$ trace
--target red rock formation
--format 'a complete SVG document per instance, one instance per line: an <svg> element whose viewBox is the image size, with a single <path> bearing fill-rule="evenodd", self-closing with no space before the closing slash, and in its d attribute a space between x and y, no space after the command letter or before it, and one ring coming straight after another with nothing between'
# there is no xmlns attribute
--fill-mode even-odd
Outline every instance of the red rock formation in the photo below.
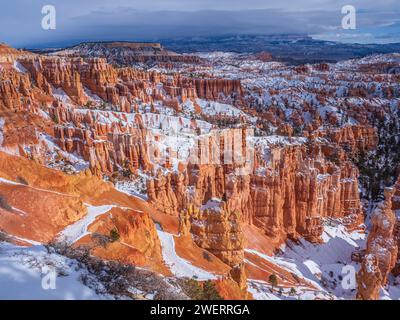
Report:
<svg viewBox="0 0 400 320"><path fill-rule="evenodd" d="M374 127L358 125L351 126L346 126L336 129L327 131L326 135L332 142L336 143L341 146L352 151L363 151L363 152L371 150L375 148L378 142L378 139L376 130Z"/></svg>
<svg viewBox="0 0 400 320"><path fill-rule="evenodd" d="M240 80L213 79L194 79L194 83L198 97L210 100L219 100L221 97L221 93L225 97L229 97L233 94L242 95L243 89L241 85Z"/></svg>
<svg viewBox="0 0 400 320"><path fill-rule="evenodd" d="M86 113L77 113L71 109L67 108L61 107L50 109L50 113L53 118L57 119L60 124L54 127L54 134L61 149L70 152L75 152L89 162L90 167L95 174L100 175L114 172L114 167L118 165L123 168L128 169L131 173L140 167L146 171L151 168L148 156L146 137L147 131L140 128L140 116L137 117L137 122L125 127L117 123L109 124L103 124L96 121L97 114L95 114L90 111ZM69 127L61 124L65 122L73 122L76 127ZM89 129L81 129L83 124Z"/></svg>
<svg viewBox="0 0 400 320"><path fill-rule="evenodd" d="M271 56L273 55L268 52L263 51L258 53L257 53L251 56L250 57L250 58L253 57L264 62L272 61L273 57Z"/></svg>
<svg viewBox="0 0 400 320"><path fill-rule="evenodd" d="M395 184L394 189L394 193L392 199L392 208L397 218L397 220L396 224L394 228L394 237L396 241L397 239L397 247L400 248L400 221L399 217L400 209L400 178L398 178ZM395 277L396 276L400 275L400 250L398 250L397 259L396 264L392 271Z"/></svg>
<svg viewBox="0 0 400 320"><path fill-rule="evenodd" d="M40 88L49 93L51 93L51 89L48 87L50 83L55 88L61 88L70 98L74 102L81 105L85 104L87 102L87 98L84 93L79 73L73 68L73 65L82 63L82 59L76 59L71 61L67 61L54 57L38 58L40 57L24 58L20 60L23 66L30 72Z"/></svg>
<svg viewBox="0 0 400 320"><path fill-rule="evenodd" d="M396 230L395 228L397 221L396 217L392 209L392 198L394 190L388 187L385 191L385 201L379 204L372 214L371 222L372 228L368 236L367 245L364 258L362 262L360 271L357 275L357 281L358 285L357 298L364 300L377 300L379 297L379 291L387 282L389 274L396 264L398 251Z"/></svg>
<svg viewBox="0 0 400 320"><path fill-rule="evenodd" d="M338 167L322 159L316 160L307 158L303 147L291 147L282 149L276 148L271 150L271 157L270 164L267 168L267 175L263 177L258 175L254 176L254 187L252 192L254 209L253 222L264 229L269 235L277 237L283 230L290 237L304 236L311 241L319 241L319 236L323 233L319 219L326 217L338 218L353 215L356 220L361 212L358 192L357 169L347 162Z"/></svg>
<svg viewBox="0 0 400 320"><path fill-rule="evenodd" d="M42 132L53 136L61 150L78 155L88 162L94 176L111 175L118 171L129 177L139 169L151 176L147 185L149 203L172 218L180 217L180 232L188 238L192 237L197 246L212 253L230 267L230 278L234 279L242 291L246 288L246 276L243 263L245 242L242 227L256 230L272 241L268 245L273 250L288 238L295 239L302 237L314 243L320 242L323 229L322 222L324 218L340 218L349 227L357 225L362 218L358 187L358 169L347 160L347 153L368 151L375 147L377 140L375 129L367 125L347 125L339 129L328 125L320 129L325 124L338 125L339 118L333 112L322 117L313 103L304 103L304 112L308 112L312 119L305 127L304 132L309 141L293 138L294 126L302 126L305 121L303 112L294 109L289 115L276 105L271 105L266 111L249 108L244 110L278 127L278 133L289 137L283 142L266 142L265 138L256 139L256 150L250 154L246 130L226 129L219 133L214 130L204 138L199 135L205 130L194 118L190 123L190 132L199 136L197 146L192 150L198 159L179 159L178 172L173 172L173 160L177 151L166 148L166 157L156 148L150 149L148 142L162 142L162 133L152 134L149 126L161 131L172 123L168 117L163 122L160 108L167 107L172 114L179 114L186 100L200 98L219 100L243 95L244 91L239 80L204 78L195 79L177 74L168 75L152 71L148 72L129 68L115 68L99 57L90 59L32 56L19 59L28 72L24 73L11 69L0 71L0 111L7 115L3 136L6 144L14 141L22 155L44 164L37 132ZM154 264L159 264L160 251L154 226L146 214L130 211L100 218L91 226L92 232L107 234L112 225L121 231L122 240L127 244L115 243L106 248L95 248L96 253L107 259L117 259L141 265L156 257ZM384 219L377 215L360 274L361 283L370 284L370 291L360 290L360 297L376 297L377 291L393 267L395 228L389 211L382 208ZM59 228L82 216L80 199L75 202L60 200L63 208L56 207L55 217L31 215L42 224L45 219L57 219L53 224L58 228L49 230L42 239L49 240ZM225 116L207 117L193 100L197 116L210 121L214 127L222 123L228 128L245 123L244 118ZM106 188L93 198L99 201L113 191L99 182L89 182L85 179L71 177L75 182L74 187L58 186L59 181L42 183L57 184L57 190L78 189L78 181L86 184L95 191ZM377 112L371 105L356 107L353 116L366 119L370 112ZM54 98L61 88L73 102L65 104ZM324 104L331 93L327 92L312 92L319 103ZM303 77L312 70L299 67L297 77ZM3 186L3 190L15 205L14 193ZM16 190L33 201L36 194ZM37 116L40 112L47 128L40 127ZM390 239L379 240L384 228ZM35 210L48 210L47 205L42 203ZM53 179L64 181L65 177L48 175ZM43 196L52 205L54 196ZM117 199L119 204L129 205L129 201ZM144 108L149 108L151 113L140 114ZM271 89L270 95L279 94L278 90ZM29 130L26 134L22 127L27 123ZM99 96L102 101L96 101L91 94ZM247 159L252 164L250 170L246 166ZM83 200L90 198L85 190ZM387 254L379 255L382 247ZM184 127L180 117L177 122ZM327 69L320 66L320 73ZM79 108L86 103L87 109ZM154 172L153 168L164 167ZM283 99L285 105L291 101Z"/></svg>
<svg viewBox="0 0 400 320"><path fill-rule="evenodd" d="M189 207L187 214L190 218L190 222L191 227L190 231L196 244L212 253L228 265L232 267L230 274L233 280L237 282L241 290L245 290L247 286L243 260L244 258L244 249L245 245L244 236L241 228L239 212L233 212L229 210L226 204L218 199L214 200L210 199L207 203L200 208L200 210L194 207Z"/></svg>
<svg viewBox="0 0 400 320"><path fill-rule="evenodd" d="M37 87L46 94L66 94L73 104L80 106L86 105L89 107L94 104L102 104L98 101L92 102L93 94L112 106L115 111L132 112L135 108L135 101L140 100L147 103L152 103L156 100L162 101L164 105L169 106L177 112L181 111L180 103L190 99L201 97L214 100L235 95L241 95L243 91L239 80L211 79L195 79L183 77L178 74L174 74L170 77L153 71L149 72L142 71L131 68L125 68L117 69L108 64L104 58L89 58L85 60L80 57L70 58L51 56L43 56L25 55L18 60L26 69ZM12 88L3 88L4 93L11 94ZM162 90L158 87L161 82Z"/></svg>
<svg viewBox="0 0 400 320"><path fill-rule="evenodd" d="M22 74L13 70L4 70L0 72L0 109L19 110L23 108L32 105L37 105L37 101L34 101L34 93L30 79L28 75Z"/></svg>
<svg viewBox="0 0 400 320"><path fill-rule="evenodd" d="M226 203L228 212L242 213L240 219L246 223L254 224L262 229L270 236L283 240L288 236L295 238L302 235L311 241L319 241L319 237L322 233L321 219L325 217L347 218L355 223L359 222L361 211L357 182L358 170L346 161L338 167L322 158L316 159L307 154L305 145L283 147L272 146L268 153L269 161L265 162L260 155L250 175L237 175L233 165L189 165L187 171L187 179L183 175L168 177L163 176L148 185L149 201L165 212L176 215L186 208L188 204L192 204L199 208L213 198L221 199ZM189 197L182 193L189 185L194 191Z"/></svg>
<svg viewBox="0 0 400 320"><path fill-rule="evenodd" d="M118 208L113 208L109 215L104 215L100 217L88 228L92 235L80 241L80 245L87 242L91 245L93 254L107 260L115 260L135 265L148 267L155 271L166 273L161 252L161 247L154 224L148 213ZM101 235L109 237L111 230L116 230L120 238L116 241L103 245L98 243L93 235Z"/></svg>
<svg viewBox="0 0 400 320"><path fill-rule="evenodd" d="M338 166L325 160L321 155L320 146L316 146L315 157L307 151L306 145L290 145L286 146L270 146L268 161L263 160L266 156L259 156L250 175L238 175L235 168L241 167L238 162L227 165L199 164L189 164L186 172L164 176L160 173L154 181L149 181L147 188L150 202L162 211L169 214L184 216L185 228L190 231L198 245L216 255L233 268L232 275L243 289L243 274L241 261L243 257L243 235L240 227L242 223L255 225L272 238L277 246L288 238L305 237L308 241L319 242L323 231L322 219L326 217L344 218L349 226L359 223L362 215L358 190L358 170L348 162L344 162ZM206 163L211 163L212 153ZM187 189L193 190L189 195Z"/></svg>

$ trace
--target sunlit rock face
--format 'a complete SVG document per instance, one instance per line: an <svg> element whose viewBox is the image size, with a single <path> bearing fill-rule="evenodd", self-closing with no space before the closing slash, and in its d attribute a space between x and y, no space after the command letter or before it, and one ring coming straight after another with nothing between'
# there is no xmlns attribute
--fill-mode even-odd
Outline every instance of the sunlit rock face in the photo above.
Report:
<svg viewBox="0 0 400 320"><path fill-rule="evenodd" d="M380 204L372 213L371 221L372 227L368 238L365 256L362 262L360 271L357 276L358 287L357 298L364 300L378 300L381 287L387 284L389 275L397 263L398 245L397 240L398 234L398 222L392 206L392 198L394 193L394 189L385 189L385 201Z"/></svg>

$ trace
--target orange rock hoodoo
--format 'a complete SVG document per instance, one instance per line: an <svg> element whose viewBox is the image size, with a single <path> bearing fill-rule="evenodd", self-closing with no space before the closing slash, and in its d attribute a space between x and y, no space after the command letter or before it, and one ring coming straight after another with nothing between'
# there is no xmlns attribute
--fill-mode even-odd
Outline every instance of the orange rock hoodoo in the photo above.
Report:
<svg viewBox="0 0 400 320"><path fill-rule="evenodd" d="M221 94L226 97L231 95L233 93L238 95L242 95L243 91L240 80L215 79L214 79L195 79L194 82L198 96L210 100L218 100Z"/></svg>
<svg viewBox="0 0 400 320"><path fill-rule="evenodd" d="M50 110L50 114L61 123L66 122L73 122L75 126L71 127L60 125L54 127L54 133L61 148L66 151L71 152L75 152L87 160L93 173L99 176L106 172L113 173L115 165L119 165L128 169L133 172L140 167L145 170L150 169L146 138L147 131L141 127L141 116L136 114L136 122L129 126L125 127L117 123L109 124L104 124L97 121L97 114L90 111L86 113L79 113L73 110L63 107L59 107ZM113 114L118 118L119 114Z"/></svg>
<svg viewBox="0 0 400 320"><path fill-rule="evenodd" d="M381 287L386 285L390 273L396 265L398 254L398 222L392 206L392 199L394 191L391 187L385 190L385 201L379 204L372 214L371 222L372 226L371 230L368 236L367 245L364 257L361 264L361 268L357 275L357 283L358 285L357 298L364 300L378 300Z"/></svg>
<svg viewBox="0 0 400 320"><path fill-rule="evenodd" d="M232 267L232 273L239 284L244 284L244 273L241 272L245 243L241 227L242 223L255 225L265 232L277 247L288 238L295 239L303 237L312 242L320 242L323 230L322 219L326 217L340 218L349 226L357 225L362 217L358 186L358 170L349 162L342 162L339 166L327 161L321 153L321 147L316 145L314 149L315 154L310 154L305 145L292 145L282 146L274 145L266 150L268 162L263 152L256 152L255 164L250 173L242 175L236 171L244 165L236 162L227 165L201 164L189 164L184 172L165 175L160 173L155 179L148 182L147 189L150 203L166 213L181 216L199 246L210 251Z"/></svg>
<svg viewBox="0 0 400 320"><path fill-rule="evenodd" d="M256 158L257 165L249 175L237 175L233 165L212 165L188 166L187 172L166 176L159 176L148 184L149 201L167 213L177 215L189 205L193 205L198 208L215 199L219 199L227 204L223 208L231 214L240 214L239 219L243 222L256 225L264 230L268 235L281 241L288 237L295 238L302 236L312 241L318 241L322 231L320 220L324 217L346 218L349 223L358 221L361 213L360 202L358 191L358 170L348 162L337 166L321 157L315 158L308 156L305 145L283 147L273 146L269 151L269 162ZM184 192L189 186L194 192L188 195ZM266 174L258 174L261 170Z"/></svg>
<svg viewBox="0 0 400 320"><path fill-rule="evenodd" d="M110 104L118 106L120 111L131 112L131 105L136 97L149 104L155 99L168 102L168 98L153 84L161 82L166 94L173 99L178 98L184 101L188 98L193 99L198 97L216 100L222 96L236 94L241 95L243 91L239 80L211 79L198 79L186 78L176 73L171 77L153 71L148 72L127 68L115 69L102 58L91 58L85 59L77 58L43 57L28 56L20 59L21 64L29 71L39 88L50 94L54 90L62 89L75 104L84 105L88 102L89 92L85 92L84 86L92 93ZM154 85L149 87L148 82Z"/></svg>
<svg viewBox="0 0 400 320"><path fill-rule="evenodd" d="M371 150L377 146L378 140L377 134L375 128L370 126L353 125L351 126L345 126L341 128L330 130L326 133L330 140L346 149L348 151L366 151Z"/></svg>

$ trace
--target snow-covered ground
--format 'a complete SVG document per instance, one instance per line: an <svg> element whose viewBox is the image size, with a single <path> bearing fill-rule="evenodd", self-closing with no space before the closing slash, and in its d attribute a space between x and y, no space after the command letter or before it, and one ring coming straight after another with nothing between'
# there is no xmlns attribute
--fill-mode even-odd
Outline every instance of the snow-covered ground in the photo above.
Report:
<svg viewBox="0 0 400 320"><path fill-rule="evenodd" d="M17 71L23 73L27 73L28 71L26 69L19 61L15 60L13 64L13 68Z"/></svg>
<svg viewBox="0 0 400 320"><path fill-rule="evenodd" d="M228 116L235 117L243 116L247 118L251 121L255 121L257 118L253 117L249 117L249 116L239 109L231 105L217 102L213 101L209 101L201 99L196 99L196 101L199 105L201 108L202 113L211 116L220 115L224 115Z"/></svg>
<svg viewBox="0 0 400 320"><path fill-rule="evenodd" d="M195 278L198 280L203 280L216 279L217 277L213 274L209 272L197 267L193 265L188 261L178 256L175 249L174 235L160 230L160 226L157 226L157 230L158 236L160 240L162 248L162 253L165 264L169 267L174 276L178 277L182 277Z"/></svg>
<svg viewBox="0 0 400 320"><path fill-rule="evenodd" d="M325 243L319 244L313 244L303 239L298 243L289 242L281 247L281 253L274 256L269 256L251 249L245 251L256 255L290 272L311 285L315 290L303 286L294 288L296 291L296 295L290 295L290 288L283 288L283 294L279 296L277 288L274 292L270 291L271 286L266 278L266 282L249 279L248 283L249 287L249 292L255 294L255 298L264 299L268 299L272 297L278 299L355 299L356 287L355 275L359 268L358 264L351 260L351 254L356 249L363 248L365 244L366 235L357 231L350 232L346 231L345 227L334 220L325 222L324 231L322 238ZM348 271L354 269L354 273Z"/></svg>
<svg viewBox="0 0 400 320"><path fill-rule="evenodd" d="M76 155L76 154L64 151L54 142L54 138L48 135L43 133L39 133L38 136L39 141L45 146L46 150L46 156L48 156L46 163L47 167L58 169L63 168L64 170L66 166L69 166L72 172L77 172L85 170L89 167L89 163L79 156ZM62 156L63 160L57 159L56 160L56 156Z"/></svg>
<svg viewBox="0 0 400 320"><path fill-rule="evenodd" d="M80 281L80 277L88 272L85 268L79 268L76 261L54 253L48 253L46 249L41 245L37 245L30 247L21 247L6 243L0 243L0 299L55 300L111 299L114 297L97 294L93 289L86 286Z"/></svg>
<svg viewBox="0 0 400 320"><path fill-rule="evenodd" d="M52 95L57 99L66 104L71 104L71 100L64 90L61 88L57 88L53 87L52 90Z"/></svg>
<svg viewBox="0 0 400 320"><path fill-rule="evenodd" d="M137 177L133 178L128 179L130 180L124 181L118 181L115 186L115 188L119 191L127 194L131 196L139 197L143 200L147 200L148 199L147 192L147 187L146 183L147 179L150 179L150 177L142 172L143 171L138 170L138 172Z"/></svg>
<svg viewBox="0 0 400 320"><path fill-rule="evenodd" d="M175 299L185 299L185 295L173 277L165 277L137 267L131 270L127 276L126 271L120 272L118 268L114 268L105 261L101 270L94 268L92 264L69 258L58 253L55 248L45 246L31 241L32 246L26 247L0 241L0 300L85 300L142 299L155 299L157 295L161 297ZM9 236L13 239L18 237Z"/></svg>
<svg viewBox="0 0 400 320"><path fill-rule="evenodd" d="M3 138L3 134L4 126L5 122L3 118L0 118L0 147L2 146L4 137Z"/></svg>
<svg viewBox="0 0 400 320"><path fill-rule="evenodd" d="M59 235L59 239L64 241L69 244L73 244L74 243L83 237L89 234L88 228L95 220L97 216L104 214L111 210L115 206L109 205L95 206L87 205L88 213L81 219L70 225L63 230Z"/></svg>

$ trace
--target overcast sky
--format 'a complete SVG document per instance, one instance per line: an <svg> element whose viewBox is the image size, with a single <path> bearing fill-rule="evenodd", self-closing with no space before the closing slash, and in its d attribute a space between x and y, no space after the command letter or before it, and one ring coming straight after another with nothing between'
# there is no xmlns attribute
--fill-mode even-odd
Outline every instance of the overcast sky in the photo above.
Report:
<svg viewBox="0 0 400 320"><path fill-rule="evenodd" d="M247 34L302 33L311 35L315 38L347 42L374 43L400 42L400 0L271 0L111 0L15 0L3 2L0 14L0 42L5 42L17 47L56 46L91 40L147 40L186 36L233 34ZM346 30L341 29L341 7L350 4L357 8L357 30ZM42 30L41 25L42 15L41 10L43 6L50 4L56 7L56 30Z"/></svg>

